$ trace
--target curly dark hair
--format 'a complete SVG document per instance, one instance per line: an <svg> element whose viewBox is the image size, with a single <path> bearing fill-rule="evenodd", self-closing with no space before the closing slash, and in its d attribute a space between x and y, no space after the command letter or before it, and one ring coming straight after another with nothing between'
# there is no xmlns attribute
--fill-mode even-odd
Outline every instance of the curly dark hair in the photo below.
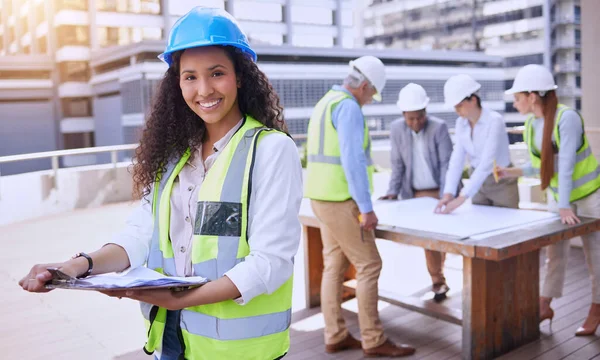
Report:
<svg viewBox="0 0 600 360"><path fill-rule="evenodd" d="M183 97L179 82L179 63L183 50L173 54L173 61L159 85L138 147L135 151L133 170L134 194L139 197L144 197L148 195L157 175L165 171L166 164L172 159L181 157L188 148L196 148L202 143L205 133L204 121L188 107ZM241 86L238 90L238 102L241 113L250 115L267 127L287 133L287 127L283 118L283 109L277 94L266 76L249 57L237 48L229 46L224 46L227 55L233 63L237 78L241 80Z"/></svg>

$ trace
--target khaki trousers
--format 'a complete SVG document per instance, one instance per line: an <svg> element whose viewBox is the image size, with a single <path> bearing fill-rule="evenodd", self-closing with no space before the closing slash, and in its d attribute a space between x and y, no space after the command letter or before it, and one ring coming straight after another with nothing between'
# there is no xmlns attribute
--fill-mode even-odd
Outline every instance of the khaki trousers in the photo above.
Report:
<svg viewBox="0 0 600 360"><path fill-rule="evenodd" d="M367 349L376 347L384 343L386 339L377 309L378 295L378 280L382 266L381 258L375 243L374 231L363 231L358 221L359 211L358 207L353 200L341 202L330 202L311 200L311 206L321 226L321 234L323 245L324 268L321 289L321 308L324 316L325 326L324 336L326 344L334 344L340 342L349 334L343 318L341 306L343 277L350 263L355 267L357 284L356 295L358 302L358 316L363 348ZM362 230L364 241L360 238Z"/></svg>
<svg viewBox="0 0 600 360"><path fill-rule="evenodd" d="M472 203L476 205L482 205L504 207L517 209L519 205L518 178L509 178L501 179L497 184L495 181L493 175L489 175L484 182L479 190L472 199Z"/></svg>
<svg viewBox="0 0 600 360"><path fill-rule="evenodd" d="M541 297L557 298L562 296L566 272L566 268L570 250L570 241L566 240L546 247L546 251L547 259L545 264L546 274L541 291ZM600 232L595 232L581 237L583 245L583 249L592 287L592 302L597 304L600 303ZM577 216L600 217L600 191L598 190L584 198L574 202L571 205ZM549 206L550 211L558 212L558 205L551 194L548 192Z"/></svg>
<svg viewBox="0 0 600 360"><path fill-rule="evenodd" d="M425 256L426 260L427 268L432 280L432 284L441 284L446 283L446 280L443 271L445 259L445 253L432 250L425 249ZM432 197L439 200L439 189L432 189L430 190L414 190L414 198L425 197Z"/></svg>

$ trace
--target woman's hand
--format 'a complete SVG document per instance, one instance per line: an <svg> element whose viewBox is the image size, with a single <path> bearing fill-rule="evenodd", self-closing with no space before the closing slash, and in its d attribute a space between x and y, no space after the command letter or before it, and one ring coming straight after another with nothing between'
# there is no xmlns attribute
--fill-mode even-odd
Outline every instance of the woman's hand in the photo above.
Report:
<svg viewBox="0 0 600 360"><path fill-rule="evenodd" d="M57 268L62 272L73 277L76 277L87 270L87 259L85 263L86 268L82 271L79 266L79 262L71 261L63 263L38 264L33 266L29 273L19 281L19 285L25 290L31 292L43 293L52 290L44 288L46 283L53 278L47 268Z"/></svg>
<svg viewBox="0 0 600 360"><path fill-rule="evenodd" d="M438 203L435 209L434 208L434 213L442 213L444 207L450 202L454 199L454 196L448 193L446 194L444 194L442 198Z"/></svg>
<svg viewBox="0 0 600 360"><path fill-rule="evenodd" d="M573 210L569 208L563 208L559 209L559 214L561 218L561 222L564 224L573 225L580 223L580 219L576 216Z"/></svg>
<svg viewBox="0 0 600 360"><path fill-rule="evenodd" d="M497 174L498 175L498 179L510 178L514 178L523 176L523 171L521 168L515 167L505 167L495 166L494 170Z"/></svg>
<svg viewBox="0 0 600 360"><path fill-rule="evenodd" d="M463 205L467 198L464 196L460 196L456 198L447 203L445 207L441 212L443 214L449 214L462 205Z"/></svg>
<svg viewBox="0 0 600 360"><path fill-rule="evenodd" d="M123 298L123 297L148 303L170 310L179 310L189 306L193 306L193 304L186 304L185 299L193 290L174 291L167 289L148 289L144 290L112 290L100 291L104 294L112 297Z"/></svg>

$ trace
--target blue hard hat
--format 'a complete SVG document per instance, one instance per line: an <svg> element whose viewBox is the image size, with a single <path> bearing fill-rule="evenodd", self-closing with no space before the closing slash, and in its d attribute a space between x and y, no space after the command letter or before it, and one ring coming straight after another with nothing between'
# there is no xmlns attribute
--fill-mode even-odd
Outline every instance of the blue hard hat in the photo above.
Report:
<svg viewBox="0 0 600 360"><path fill-rule="evenodd" d="M247 37L241 29L235 18L223 9L201 7L199 6L194 8L179 19L173 26L170 32L166 48L164 52L157 57L166 63L170 66L172 61L172 53L189 48L219 45L224 46L232 46L238 48L251 57L254 62L257 58L256 53L251 48Z"/></svg>

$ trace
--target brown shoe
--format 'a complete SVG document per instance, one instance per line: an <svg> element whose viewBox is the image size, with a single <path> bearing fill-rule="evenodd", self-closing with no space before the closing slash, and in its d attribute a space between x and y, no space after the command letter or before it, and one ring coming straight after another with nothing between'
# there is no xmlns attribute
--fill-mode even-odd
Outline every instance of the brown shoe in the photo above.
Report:
<svg viewBox="0 0 600 360"><path fill-rule="evenodd" d="M416 350L412 347L407 345L396 345L389 340L386 340L383 344L377 347L369 349L363 349L363 352L366 358L381 357L399 357L408 356L414 354Z"/></svg>
<svg viewBox="0 0 600 360"><path fill-rule="evenodd" d="M362 347L361 342L353 337L349 333L345 339L335 344L325 344L325 351L328 353L334 353L346 350L359 349Z"/></svg>

